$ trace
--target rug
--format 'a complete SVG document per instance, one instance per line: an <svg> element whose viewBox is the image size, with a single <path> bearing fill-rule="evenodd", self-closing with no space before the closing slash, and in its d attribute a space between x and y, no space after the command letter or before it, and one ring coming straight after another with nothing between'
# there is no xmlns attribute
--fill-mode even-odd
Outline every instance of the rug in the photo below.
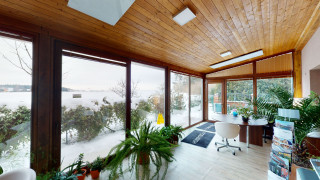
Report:
<svg viewBox="0 0 320 180"><path fill-rule="evenodd" d="M198 146L205 148L208 146L215 135L214 133L211 133L203 131L194 130L194 131L190 133L187 137L186 137L180 142L183 142Z"/></svg>
<svg viewBox="0 0 320 180"><path fill-rule="evenodd" d="M196 128L198 128L206 131L215 132L216 132L215 128L215 124L213 123L208 123L210 122L207 123L202 125Z"/></svg>

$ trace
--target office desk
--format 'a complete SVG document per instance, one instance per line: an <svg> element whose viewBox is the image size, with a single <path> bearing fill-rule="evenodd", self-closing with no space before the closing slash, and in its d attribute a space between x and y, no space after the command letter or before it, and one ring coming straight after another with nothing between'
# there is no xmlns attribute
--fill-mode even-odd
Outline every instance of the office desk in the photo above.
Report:
<svg viewBox="0 0 320 180"><path fill-rule="evenodd" d="M263 146L263 137L262 139L263 133L263 126L267 124L267 120L263 119L260 119L256 120L250 119L247 123L242 120L241 116L235 117L233 115L221 114L217 114L215 115L214 116L214 121L229 122L227 123L237 124L240 126L239 141L247 143L247 147L249 148L249 144L257 145L259 146Z"/></svg>

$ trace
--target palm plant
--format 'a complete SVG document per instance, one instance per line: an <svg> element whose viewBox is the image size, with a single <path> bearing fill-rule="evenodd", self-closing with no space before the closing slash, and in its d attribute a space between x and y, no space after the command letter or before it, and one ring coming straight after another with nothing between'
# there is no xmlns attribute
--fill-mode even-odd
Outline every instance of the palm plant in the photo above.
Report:
<svg viewBox="0 0 320 180"><path fill-rule="evenodd" d="M164 165L164 171L162 177L163 180L167 172L168 162L172 162L173 158L172 148L175 147L169 143L166 138L160 135L157 130L151 127L151 123L144 123L139 130L134 130L128 133L128 138L116 146L112 148L108 155L107 160L111 159L105 168L110 171L109 179L116 179L120 176L123 176L124 172L132 172L135 170L136 179L140 179L139 173L140 171L140 165L143 167L142 175L141 179L150 179L150 175L149 164L151 159L152 164L156 166L156 171L151 178L152 179L156 177L159 179L159 173L162 166ZM128 165L127 169L123 170L123 165L126 157L128 161Z"/></svg>
<svg viewBox="0 0 320 180"><path fill-rule="evenodd" d="M315 128L320 128L320 98L316 93L312 92L310 96L306 98L303 98L300 102L294 103L294 99L292 93L282 88L278 87L269 90L269 95L275 97L276 101L274 102L270 102L263 98L256 99L251 103L257 107L257 113L254 117L265 117L269 122L273 122L276 118L280 120L286 120L282 117L278 117L278 108L290 109L294 109L299 110L300 114L300 120L293 119L295 126L295 142L296 142L293 153L293 162L300 166L306 167L310 167L309 160L310 156L308 152L307 145L308 141L304 138Z"/></svg>

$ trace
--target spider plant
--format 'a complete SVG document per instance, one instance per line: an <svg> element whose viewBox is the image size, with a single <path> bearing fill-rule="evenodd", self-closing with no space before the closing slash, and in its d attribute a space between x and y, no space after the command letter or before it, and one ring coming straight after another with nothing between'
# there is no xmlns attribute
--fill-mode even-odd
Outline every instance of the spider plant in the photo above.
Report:
<svg viewBox="0 0 320 180"><path fill-rule="evenodd" d="M174 144L174 143L179 141L179 138L183 138L182 137L183 132L181 131L185 130L180 126L176 126L170 125L171 126L166 126L162 128L161 129L159 132L161 136L164 136L167 140L168 141L173 144Z"/></svg>
<svg viewBox="0 0 320 180"><path fill-rule="evenodd" d="M144 123L140 128L132 131L127 134L129 134L126 140L123 141L119 144L111 149L107 158L105 159L111 159L109 163L107 164L106 169L110 171L109 179L117 179L121 176L126 172L135 172L136 179L140 179L139 173L142 166L142 175L141 179L150 179L150 168L149 170L150 161L156 168L156 169L151 179L155 178L159 179L160 175L160 170L163 165L164 167L164 171L162 175L163 180L167 172L168 162L172 162L173 158L172 148L175 147L167 141L165 137L161 136L158 131L158 130L151 127L151 123ZM123 171L123 166L126 159L128 162L128 167Z"/></svg>

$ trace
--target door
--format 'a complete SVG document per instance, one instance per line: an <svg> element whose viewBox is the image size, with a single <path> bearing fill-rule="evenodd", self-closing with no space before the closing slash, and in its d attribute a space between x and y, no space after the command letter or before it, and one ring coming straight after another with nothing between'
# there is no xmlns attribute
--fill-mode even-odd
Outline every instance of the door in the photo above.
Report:
<svg viewBox="0 0 320 180"><path fill-rule="evenodd" d="M223 82L208 82L208 119L210 120L214 120L215 115L219 114L223 114L224 110L223 91Z"/></svg>

